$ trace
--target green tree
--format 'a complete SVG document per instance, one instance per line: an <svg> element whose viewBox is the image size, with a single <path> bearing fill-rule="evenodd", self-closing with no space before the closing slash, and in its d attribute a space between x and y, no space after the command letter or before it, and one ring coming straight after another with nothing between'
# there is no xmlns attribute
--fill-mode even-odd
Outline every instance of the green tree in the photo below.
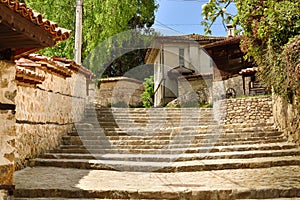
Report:
<svg viewBox="0 0 300 200"><path fill-rule="evenodd" d="M83 60L90 55L90 54L100 43L117 34L130 29L145 29L150 27L154 22L155 17L154 13L158 6L155 0L108 0L110 1L102 0L83 0ZM76 0L68 0L64 1L56 0L23 0L33 9L43 14L44 17L57 23L62 27L72 30L74 33L75 23L75 12ZM56 47L46 49L41 52L44 54L50 56L56 55L61 57L74 58L74 34L72 34L70 39L64 42L60 42ZM112 42L107 42L102 54L108 52L112 46ZM92 67L96 71L100 66L93 66Z"/></svg>
<svg viewBox="0 0 300 200"><path fill-rule="evenodd" d="M299 88L300 87L299 78L295 72L295 66L300 62L299 51L296 54L288 55L291 44L295 39L300 36L300 4L299 0L211 0L203 6L202 15L205 17L202 23L205 27L206 33L211 33L210 27L218 17L222 18L223 22L242 26L243 36L243 40L241 46L242 50L246 53L246 58L253 58L255 62L259 67L260 73L259 72L260 79L265 85L273 88L276 93L291 101ZM238 12L236 16L228 14L225 7L234 2Z"/></svg>

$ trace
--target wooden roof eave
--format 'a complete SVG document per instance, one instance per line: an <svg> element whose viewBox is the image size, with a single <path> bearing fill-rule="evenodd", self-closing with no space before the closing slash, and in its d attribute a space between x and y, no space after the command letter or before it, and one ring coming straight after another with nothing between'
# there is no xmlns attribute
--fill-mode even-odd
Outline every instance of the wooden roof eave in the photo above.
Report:
<svg viewBox="0 0 300 200"><path fill-rule="evenodd" d="M54 46L56 42L55 42L50 34L46 32L37 25L28 20L17 13L13 12L7 7L2 4L0 4L0 14L1 20L2 18L1 24L5 25L8 28L5 30L10 30L10 34L20 34L24 36L28 39L24 41L27 45L24 45L20 44L20 41L15 41L19 43L13 44L12 44L8 47L12 48L16 48L25 47L27 46L28 40L32 41L36 43L36 48L41 47ZM6 48L0 45L0 48Z"/></svg>
<svg viewBox="0 0 300 200"><path fill-rule="evenodd" d="M145 59L145 63L148 64L154 64L155 60L159 54L160 50L161 49L156 48L152 48L148 50L149 52L148 54L148 51Z"/></svg>

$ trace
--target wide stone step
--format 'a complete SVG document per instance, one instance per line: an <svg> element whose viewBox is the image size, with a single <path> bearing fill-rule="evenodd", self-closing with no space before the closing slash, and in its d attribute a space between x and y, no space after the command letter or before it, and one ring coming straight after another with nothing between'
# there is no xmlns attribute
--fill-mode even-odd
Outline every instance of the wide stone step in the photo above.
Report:
<svg viewBox="0 0 300 200"><path fill-rule="evenodd" d="M54 159L88 159L111 160L129 161L148 162L165 162L182 161L186 161L208 159L234 159L249 158L268 157L291 156L300 156L300 149L292 149L290 150L267 150L255 151L229 152L206 152L206 151L195 153L187 153L183 150L174 151L170 154L163 152L158 151L156 154L137 154L113 153L91 154L74 154L52 153L47 153L39 158Z"/></svg>
<svg viewBox="0 0 300 200"><path fill-rule="evenodd" d="M30 166L47 166L67 168L91 169L104 170L132 171L145 171L168 172L182 172L203 171L218 170L231 169L264 168L279 166L300 165L300 156L282 156L280 157L265 157L242 159L216 159L212 160L208 159L200 160L187 161L175 162L150 162L144 161L140 162L132 161L107 160L79 159L46 159L40 158L34 159L30 161Z"/></svg>
<svg viewBox="0 0 300 200"><path fill-rule="evenodd" d="M285 141L285 137L275 136L253 137L232 138L222 137L218 135L203 135L202 137L200 136L197 137L193 136L177 137L177 136L166 138L160 138L146 139L112 140L107 140L110 138L100 138L93 140L85 140L78 138L74 138L72 137L63 139L61 144L68 145L82 145L80 144L89 145L98 145L109 144L119 146L141 146L148 145L150 149L152 145L182 145L196 145L210 144L219 143L217 144L225 143L223 144L229 143L233 144L243 142L256 142L260 143L263 141L267 142L278 141Z"/></svg>
<svg viewBox="0 0 300 200"><path fill-rule="evenodd" d="M98 200L98 198L64 198L54 197L56 198L48 197L38 197L36 198L14 198L14 200L96 200L96 199ZM110 199L105 199L108 200ZM100 198L99 200L101 200Z"/></svg>
<svg viewBox="0 0 300 200"><path fill-rule="evenodd" d="M124 120L128 119L133 120L174 120L172 119L181 120L179 119L186 120L194 120L210 118L209 119L216 117L215 116L213 113L203 113L205 114L200 113L198 114L188 114L190 115L185 114L167 115L151 115L153 114L147 115L130 115L132 114L124 115L119 115L115 114L109 115L91 115L85 118L95 119L96 118L99 120L116 120L116 119L120 120Z"/></svg>
<svg viewBox="0 0 300 200"><path fill-rule="evenodd" d="M120 113L118 114L125 113L148 113L171 113L192 113L213 112L214 109L212 108L154 108L150 109L146 108L119 108L103 109L93 108L91 109L87 109L86 108L85 113L91 113L95 112L100 113Z"/></svg>
<svg viewBox="0 0 300 200"><path fill-rule="evenodd" d="M191 140L179 141L171 143L167 140L163 143L155 143L155 140L152 145L148 144L140 144L140 143L133 145L135 144L127 145L129 144L125 142L123 143L112 143L108 141L93 141L90 143L84 143L84 145L81 143L69 144L63 145L64 147L69 145L74 146L81 146L85 147L89 149L97 149L111 147L121 149L163 149L186 148L190 148L205 147L222 146L243 145L260 144L277 143L281 143L286 142L286 139L282 138L278 138L276 137L272 139L266 139L248 140L230 141L232 140L224 141L218 141L218 139L217 138L213 138L205 139L200 142L192 142Z"/></svg>
<svg viewBox="0 0 300 200"><path fill-rule="evenodd" d="M222 129L209 129L204 127L196 129L192 129L188 127L186 128L176 128L170 129L172 128L148 129L143 130L137 129L115 129L117 130L111 129L103 129L98 131L94 130L85 131L71 132L67 136L79 136L85 138L89 137L89 136L93 137L97 137L103 135L112 136L145 137L151 136L156 137L167 137L171 135L193 135L198 136L196 135L213 134L217 134L223 137L240 137L263 136L271 136L269 135L275 136L275 135L279 136L283 133L275 130L252 131L248 130L236 131L230 131Z"/></svg>
<svg viewBox="0 0 300 200"><path fill-rule="evenodd" d="M192 122L171 122L161 123L163 122L155 123L143 123L125 122L101 122L99 125L98 123L96 124L91 123L94 127L98 127L97 126L104 128L108 127L110 128L115 127L119 127L129 129L133 127L135 125L139 127L152 128L159 127L157 126L164 127L180 127L191 126L189 127L200 125L204 126L207 125L214 125L218 124L216 122L211 120L211 121Z"/></svg>
<svg viewBox="0 0 300 200"><path fill-rule="evenodd" d="M271 126L252 126L244 127L241 125L237 125L234 127L228 126L230 127L218 125L214 123L210 124L202 125L204 124L197 124L193 126L182 124L173 124L169 126L166 126L162 124L161 125L141 127L137 126L125 127L120 126L108 127L101 127L100 123L95 124L87 123L79 123L75 125L76 129L77 130L83 132L89 132L93 131L98 132L105 130L106 131L125 131L140 132L142 135L144 132L151 131L153 132L158 131L170 130L183 131L188 131L188 130L192 131L213 130L217 129L229 133L255 132L257 132L278 131L278 130Z"/></svg>
<svg viewBox="0 0 300 200"><path fill-rule="evenodd" d="M231 152L238 151L265 150L283 150L297 148L297 145L290 143L272 143L268 144L260 144L248 145L250 144L243 145L221 146L196 147L192 148L182 148L164 149L164 153L174 154L174 152L178 152L178 151L182 152L183 150L187 153L212 152ZM119 149L113 148L105 149L89 148L89 146L77 145L61 145L59 149L51 150L50 153L94 153L96 154L101 152L104 153L123 153L150 154L155 152L158 150L148 149Z"/></svg>
<svg viewBox="0 0 300 200"><path fill-rule="evenodd" d="M119 115L114 113L109 115L104 114L94 115L86 115L87 118L95 118L95 117L102 120L112 120L116 119L125 120L131 119L152 120L161 120L163 119L168 120L179 119L183 119L187 120L190 119L209 118L214 118L215 115L212 113L199 113L195 114L191 113L187 113L171 114L173 115L167 114L159 114L161 115L153 114L146 114L148 115L140 114L133 114L127 113L129 114Z"/></svg>
<svg viewBox="0 0 300 200"><path fill-rule="evenodd" d="M215 132L215 130L207 131L201 130L203 131L182 131L178 132L166 131L162 133L150 133L138 134L122 132L118 132L115 134L111 134L111 132L105 132L106 136L105 137L101 134L97 135L96 133L92 134L87 134L83 133L79 136L74 134L63 136L62 139L68 141L93 140L105 139L112 140L166 140L174 138L183 139L186 137L193 137L196 139L200 139L214 137L218 136L220 138L240 138L263 137L268 137L275 136L279 137L282 136L282 133L277 131L254 132L249 132L235 133L233 132L225 133L221 131L220 132L212 133L210 132Z"/></svg>
<svg viewBox="0 0 300 200"><path fill-rule="evenodd" d="M225 142L204 142L196 144L193 144L189 143L185 144L181 143L182 144L178 144L160 145L162 144L154 145L120 145L116 146L115 144L114 148L125 149L164 149L183 148L190 148L208 146L216 146L214 145L221 146L230 146L234 145L253 144L258 144L277 143L281 143L287 141L284 139L273 139L271 140L257 140L251 141L247 140L243 141ZM94 148L98 148L102 146L98 145L88 145L88 146Z"/></svg>
<svg viewBox="0 0 300 200"><path fill-rule="evenodd" d="M134 113L122 113L124 114L116 113L111 113L105 114L101 113L99 114L95 113L91 114L85 114L85 118L92 119L98 118L99 119L171 119L185 119L192 118L190 119L205 118L213 118L218 115L213 114L215 113L210 113L207 112L203 113L167 113L163 114L155 113L146 114L140 113L132 114Z"/></svg>
<svg viewBox="0 0 300 200"><path fill-rule="evenodd" d="M279 198L282 200L293 198L300 197L300 186L298 177L300 170L300 166L286 166L280 167L249 169L221 170L213 171L167 173L162 174L156 173L106 171L98 170L90 170L47 167L39 167L29 168L15 173L15 181L16 189L14 193L15 198L50 198L55 199L64 198L85 199L83 198L116 199L199 199L203 200L218 199L230 200L241 199L274 199Z"/></svg>

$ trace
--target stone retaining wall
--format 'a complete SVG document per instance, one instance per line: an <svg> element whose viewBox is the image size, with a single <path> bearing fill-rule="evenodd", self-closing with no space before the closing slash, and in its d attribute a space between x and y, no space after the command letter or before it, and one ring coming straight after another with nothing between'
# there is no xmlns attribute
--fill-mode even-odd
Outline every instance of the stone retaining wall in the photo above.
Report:
<svg viewBox="0 0 300 200"><path fill-rule="evenodd" d="M44 74L46 78L44 82L36 87L26 87L22 85L18 85L17 89L16 104L16 134L16 167L19 169L25 167L29 158L33 158L42 153L59 145L62 136L72 130L73 123L81 120L84 111L86 99L86 83L84 75L73 73L71 77L66 78L50 72L44 71Z"/></svg>
<svg viewBox="0 0 300 200"><path fill-rule="evenodd" d="M180 77L178 80L178 95L182 102L183 101L190 98L189 97L189 96L193 97L194 95L195 100L199 101L201 103L212 103L212 75L192 75L190 76ZM193 100L192 98L189 99Z"/></svg>
<svg viewBox="0 0 300 200"><path fill-rule="evenodd" d="M13 163L14 159L14 148L15 140L14 138L16 134L15 127L15 99L17 88L16 84L14 82L16 69L15 68L15 64L7 61L0 61L0 123L1 121L0 130L0 185L4 184L5 185L9 185L13 184L13 177L14 167Z"/></svg>
<svg viewBox="0 0 300 200"><path fill-rule="evenodd" d="M140 95L144 92L144 88L141 81L140 81L136 79L124 77L112 77L114 78L101 79L100 82L101 80L100 88L97 88L95 92L95 102L98 106L103 107L107 107L116 105L123 106L138 106L142 105L142 100Z"/></svg>
<svg viewBox="0 0 300 200"><path fill-rule="evenodd" d="M242 98L230 99L222 100L217 103L216 106L220 106L220 117L221 121L225 124L233 124L256 123L273 123L273 106L272 97L257 97Z"/></svg>
<svg viewBox="0 0 300 200"><path fill-rule="evenodd" d="M273 98L274 107L273 105L274 120L275 126L276 126L285 133L289 140L297 143L300 144L300 111L299 113L300 106L300 102L294 102L294 104L290 104L286 102L279 97L274 95Z"/></svg>
<svg viewBox="0 0 300 200"><path fill-rule="evenodd" d="M219 81L213 82L213 95L214 101L226 98L226 92L230 89L234 89L235 93L235 94L237 98L246 95L250 95L249 92L249 87L250 77L245 77L245 93L244 95L243 86L243 81L242 76L236 76L234 77L233 77L223 81Z"/></svg>

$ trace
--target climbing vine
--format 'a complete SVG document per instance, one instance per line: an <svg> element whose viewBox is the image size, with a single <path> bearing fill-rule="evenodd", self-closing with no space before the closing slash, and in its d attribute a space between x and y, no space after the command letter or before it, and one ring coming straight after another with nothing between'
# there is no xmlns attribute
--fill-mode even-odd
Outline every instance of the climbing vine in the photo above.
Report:
<svg viewBox="0 0 300 200"><path fill-rule="evenodd" d="M211 33L210 26L215 22L218 17L221 17L223 22L241 26L241 30L243 35L243 39L241 45L242 50L246 53L246 58L253 58L256 64L259 68L259 79L268 87L272 87L275 93L283 97L287 100L291 102L295 96L299 96L299 77L295 71L300 62L299 53L300 19L300 4L299 0L210 0L203 6L202 13L204 17L202 24L205 26L206 33ZM235 17L226 11L226 7L231 4L235 4L238 12Z"/></svg>

